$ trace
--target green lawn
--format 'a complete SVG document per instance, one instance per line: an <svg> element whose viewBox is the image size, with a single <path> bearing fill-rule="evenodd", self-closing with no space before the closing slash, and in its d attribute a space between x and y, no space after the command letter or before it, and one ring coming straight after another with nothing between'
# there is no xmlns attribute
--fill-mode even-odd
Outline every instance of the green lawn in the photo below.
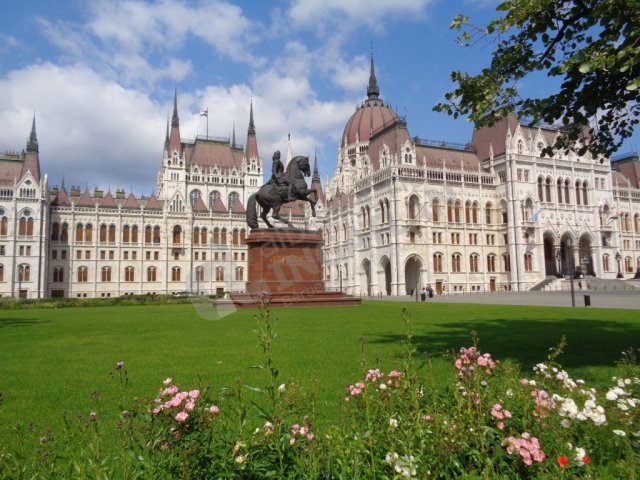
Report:
<svg viewBox="0 0 640 480"><path fill-rule="evenodd" d="M181 305L79 308L0 311L0 441L7 439L11 426L18 422L36 422L36 433L49 426L57 428L65 411L75 415L95 411L103 418L114 418L123 393L117 375L113 376L116 361L123 360L130 376L126 397L153 398L164 377L171 377L184 388L194 387L200 378L215 389L230 385L236 377L250 385L265 385L264 371L248 368L262 361L256 335L255 311L241 310L220 320L204 320L191 304ZM564 333L569 344L560 361L575 377L598 383L608 382L614 364L629 347L638 348L640 341L640 312L631 310L621 310L408 303L417 351L430 353L437 375L448 375L449 367L441 353L471 344L470 331L477 331L481 350L490 352L494 358L515 360L526 369L546 358L549 347L555 346ZM295 382L317 390L317 415L328 421L335 417L346 385L360 379L360 336L366 339L367 366L393 366L392 356L400 352L404 326L400 314L403 304L392 302L365 302L361 307L273 310L278 336L274 345L274 359L283 383Z"/></svg>

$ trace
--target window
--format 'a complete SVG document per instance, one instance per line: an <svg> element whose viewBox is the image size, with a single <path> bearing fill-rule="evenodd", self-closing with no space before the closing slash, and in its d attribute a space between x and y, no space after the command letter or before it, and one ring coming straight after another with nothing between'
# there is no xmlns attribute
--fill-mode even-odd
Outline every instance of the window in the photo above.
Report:
<svg viewBox="0 0 640 480"><path fill-rule="evenodd" d="M608 272L610 271L610 258L609 254L604 254L602 257L602 259L603 271Z"/></svg>
<svg viewBox="0 0 640 480"><path fill-rule="evenodd" d="M525 272L529 272L533 271L533 255L530 253L526 253L524 256L524 262Z"/></svg>
<svg viewBox="0 0 640 480"><path fill-rule="evenodd" d="M217 200L221 196L219 191L215 190L209 194L209 209L213 209L214 206Z"/></svg>
<svg viewBox="0 0 640 480"><path fill-rule="evenodd" d="M494 273L496 270L496 265L495 261L496 259L495 255L491 254L490 253L487 257L487 271L490 273Z"/></svg>
<svg viewBox="0 0 640 480"><path fill-rule="evenodd" d="M216 272L215 270L216 277L216 281L224 281L224 268L222 267L216 267Z"/></svg>
<svg viewBox="0 0 640 480"><path fill-rule="evenodd" d="M30 266L28 265L19 265L18 268L18 278L20 282L26 282L30 281Z"/></svg>
<svg viewBox="0 0 640 480"><path fill-rule="evenodd" d="M200 231L200 244L203 245L207 245L208 241L207 229L204 226Z"/></svg>
<svg viewBox="0 0 640 480"><path fill-rule="evenodd" d="M129 243L130 241L130 227L127 225L123 226L122 241L124 243Z"/></svg>
<svg viewBox="0 0 640 480"><path fill-rule="evenodd" d="M83 266L77 268L77 282L82 283L84 283L88 281L88 271L87 267Z"/></svg>
<svg viewBox="0 0 640 480"><path fill-rule="evenodd" d="M160 244L160 228L159 226L155 226L153 229L153 243L156 244Z"/></svg>
<svg viewBox="0 0 640 480"><path fill-rule="evenodd" d="M470 201L466 201L465 204L465 223L470 224L471 222L471 203Z"/></svg>
<svg viewBox="0 0 640 480"><path fill-rule="evenodd" d="M523 153L523 149L524 145L522 141L523 140L518 140L517 145L517 153L521 155Z"/></svg>
<svg viewBox="0 0 640 480"><path fill-rule="evenodd" d="M33 224L34 222L32 217L31 219L31 214L30 210L25 210L22 215L19 221L19 236L33 236Z"/></svg>
<svg viewBox="0 0 640 480"><path fill-rule="evenodd" d="M153 282L157 281L157 271L156 267L148 267L147 270L147 281L149 282Z"/></svg>
<svg viewBox="0 0 640 480"><path fill-rule="evenodd" d="M204 281L204 267L200 267L202 266L196 268L196 281L200 282Z"/></svg>
<svg viewBox="0 0 640 480"><path fill-rule="evenodd" d="M479 258L477 254L471 254L469 259L470 263L469 268L471 273L477 273L479 270Z"/></svg>
<svg viewBox="0 0 640 480"><path fill-rule="evenodd" d="M576 205L581 205L581 183L580 181L576 181L575 186L575 191Z"/></svg>
<svg viewBox="0 0 640 480"><path fill-rule="evenodd" d="M199 227L195 227L193 233L193 244L197 245L198 244L200 243L200 231Z"/></svg>
<svg viewBox="0 0 640 480"><path fill-rule="evenodd" d="M456 201L455 205L454 214L455 221L456 223L460 223L461 221L461 215L462 205L460 201Z"/></svg>
<svg viewBox="0 0 640 480"><path fill-rule="evenodd" d="M0 265L0 282L4 282L4 265Z"/></svg>
<svg viewBox="0 0 640 480"><path fill-rule="evenodd" d="M624 267L626 272L629 273L633 273L633 263L632 258L631 256L627 256L626 258L625 256Z"/></svg>
<svg viewBox="0 0 640 480"><path fill-rule="evenodd" d="M453 221L453 201L451 200L450 199L447 203L447 221L448 223L452 223Z"/></svg>
<svg viewBox="0 0 640 480"><path fill-rule="evenodd" d="M135 268L131 266L127 266L129 267L125 267L125 282L133 282L135 277Z"/></svg>
<svg viewBox="0 0 640 480"><path fill-rule="evenodd" d="M565 204L569 205L570 203L571 205L570 196L570 183L568 179L566 179L564 185L564 196Z"/></svg>
<svg viewBox="0 0 640 480"><path fill-rule="evenodd" d="M492 206L491 202L487 202L485 206L485 221L486 225L490 225L492 222Z"/></svg>
<svg viewBox="0 0 640 480"><path fill-rule="evenodd" d="M236 267L235 272L235 280L238 281L243 281L243 274L244 270L243 267Z"/></svg>
<svg viewBox="0 0 640 480"><path fill-rule="evenodd" d="M457 273L461 272L461 255L459 254L453 254L451 258L452 258L452 272Z"/></svg>
<svg viewBox="0 0 640 480"><path fill-rule="evenodd" d="M551 202L551 177L547 177L546 181L545 182L545 196L546 202Z"/></svg>
<svg viewBox="0 0 640 480"><path fill-rule="evenodd" d="M583 201L583 205L587 206L589 204L588 197L588 185L587 181L584 181L582 187Z"/></svg>
<svg viewBox="0 0 640 480"><path fill-rule="evenodd" d="M432 218L434 222L439 222L439 203L438 199L433 199L432 204Z"/></svg>
<svg viewBox="0 0 640 480"><path fill-rule="evenodd" d="M474 224L478 224L479 208L479 204L476 202L475 201L472 205L472 223Z"/></svg>
<svg viewBox="0 0 640 480"><path fill-rule="evenodd" d="M2 236L6 236L8 233L8 220L6 216L3 216L1 220L0 221L0 235Z"/></svg>
<svg viewBox="0 0 640 480"><path fill-rule="evenodd" d="M232 242L234 246L240 245L239 244L239 231L238 229L234 229L232 232Z"/></svg>
<svg viewBox="0 0 640 480"><path fill-rule="evenodd" d="M116 229L115 225L111 224L109 227L108 236L108 241L111 243L115 243L116 241Z"/></svg>
<svg viewBox="0 0 640 480"><path fill-rule="evenodd" d="M53 282L55 283L59 283L64 281L64 268L60 266L57 266L53 268Z"/></svg>
<svg viewBox="0 0 640 480"><path fill-rule="evenodd" d="M171 280L175 282L177 282L181 280L181 271L180 267L172 267L171 274Z"/></svg>
<svg viewBox="0 0 640 480"><path fill-rule="evenodd" d="M183 241L181 240L182 234L182 230L181 226L177 225L173 227L173 231L172 240L174 244L179 244Z"/></svg>
<svg viewBox="0 0 640 480"><path fill-rule="evenodd" d="M99 243L105 243L107 242L108 234L108 227L104 224L103 223L100 227L99 232Z"/></svg>
<svg viewBox="0 0 640 480"><path fill-rule="evenodd" d="M227 209L230 211L237 199L238 201L239 199L239 194L236 192L230 192L228 196L228 205Z"/></svg>
<svg viewBox="0 0 640 480"><path fill-rule="evenodd" d="M503 268L505 272L510 272L511 270L510 260L510 256L509 254L505 254L502 256L503 260Z"/></svg>
<svg viewBox="0 0 640 480"><path fill-rule="evenodd" d="M59 239L59 231L60 227L59 223L56 222L52 224L51 231L51 237L50 237L52 241L58 241Z"/></svg>
<svg viewBox="0 0 640 480"><path fill-rule="evenodd" d="M557 182L557 200L558 204L564 203L563 202L563 194L562 190L563 186L563 183L561 179L558 179Z"/></svg>
<svg viewBox="0 0 640 480"><path fill-rule="evenodd" d="M77 224L75 232L75 241L77 242L81 242L83 241L84 233L84 228L83 224Z"/></svg>
<svg viewBox="0 0 640 480"><path fill-rule="evenodd" d="M420 210L418 197L416 195L412 195L409 200L408 212L409 218L410 219L417 219L417 216Z"/></svg>
<svg viewBox="0 0 640 480"><path fill-rule="evenodd" d="M138 227L137 225L133 225L131 228L131 236L130 243L137 244L138 242Z"/></svg>
<svg viewBox="0 0 640 480"><path fill-rule="evenodd" d="M146 226L145 229L145 235L144 240L145 244L151 244L152 242L152 227L150 226Z"/></svg>
<svg viewBox="0 0 640 480"><path fill-rule="evenodd" d="M198 190L196 189L191 191L189 196L190 198L190 203L192 207L193 207L198 199L201 198L201 192Z"/></svg>
<svg viewBox="0 0 640 480"><path fill-rule="evenodd" d="M69 230L68 225L67 223L63 223L61 229L60 237L60 241L68 241L68 228Z"/></svg>
<svg viewBox="0 0 640 480"><path fill-rule="evenodd" d="M442 264L442 254L438 253L437 253L433 255L433 269L434 273L442 273L443 269Z"/></svg>
<svg viewBox="0 0 640 480"><path fill-rule="evenodd" d="M111 282L112 280L112 274L111 276L112 271L111 267L106 266L101 268L101 281L104 282Z"/></svg>

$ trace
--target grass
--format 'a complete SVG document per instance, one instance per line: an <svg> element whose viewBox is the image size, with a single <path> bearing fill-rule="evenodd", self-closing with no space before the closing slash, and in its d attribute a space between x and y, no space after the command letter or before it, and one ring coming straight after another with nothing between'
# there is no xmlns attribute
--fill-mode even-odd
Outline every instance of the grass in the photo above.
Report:
<svg viewBox="0 0 640 480"><path fill-rule="evenodd" d="M115 420L123 392L113 366L123 359L129 376L126 397L153 398L164 377L171 377L184 388L194 387L200 378L217 389L231 384L237 378L250 385L265 385L265 372L249 367L262 361L257 345L255 311L242 310L217 321L203 319L191 304L181 305L110 307L0 311L0 442L11 441L11 428L18 422L36 422L36 432L61 426L64 412L84 416L95 410L102 418ZM628 310L412 303L408 305L418 353L428 352L437 375L448 375L450 366L441 353L471 344L470 331L477 331L481 350L490 352L494 358L516 360L525 370L546 358L549 348L557 344L563 334L569 343L560 361L574 377L601 384L608 384L614 364L624 350L638 347L640 336L640 312ZM393 365L393 356L400 352L403 327L400 315L402 304L393 302L366 302L360 307L274 310L271 316L277 320L278 337L273 346L275 363L283 383L295 382L317 391L317 416L327 422L335 418L346 385L361 379L359 337L366 340L367 367Z"/></svg>

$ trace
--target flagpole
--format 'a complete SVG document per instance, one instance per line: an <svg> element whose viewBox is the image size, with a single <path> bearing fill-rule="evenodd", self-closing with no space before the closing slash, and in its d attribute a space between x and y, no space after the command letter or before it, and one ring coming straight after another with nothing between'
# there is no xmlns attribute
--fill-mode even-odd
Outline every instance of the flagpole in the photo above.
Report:
<svg viewBox="0 0 640 480"><path fill-rule="evenodd" d="M206 131L207 141L208 139L208 108L207 106L206 124Z"/></svg>

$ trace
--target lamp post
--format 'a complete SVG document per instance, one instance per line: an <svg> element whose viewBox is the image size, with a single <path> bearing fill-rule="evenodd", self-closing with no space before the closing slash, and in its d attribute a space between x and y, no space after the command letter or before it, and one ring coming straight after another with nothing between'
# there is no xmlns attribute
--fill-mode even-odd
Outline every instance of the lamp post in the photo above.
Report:
<svg viewBox="0 0 640 480"><path fill-rule="evenodd" d="M617 277L615 277L619 279L623 278L623 274L621 273L620 262L622 257L619 251L617 252L616 253L615 258L617 262L617 271L618 269Z"/></svg>

